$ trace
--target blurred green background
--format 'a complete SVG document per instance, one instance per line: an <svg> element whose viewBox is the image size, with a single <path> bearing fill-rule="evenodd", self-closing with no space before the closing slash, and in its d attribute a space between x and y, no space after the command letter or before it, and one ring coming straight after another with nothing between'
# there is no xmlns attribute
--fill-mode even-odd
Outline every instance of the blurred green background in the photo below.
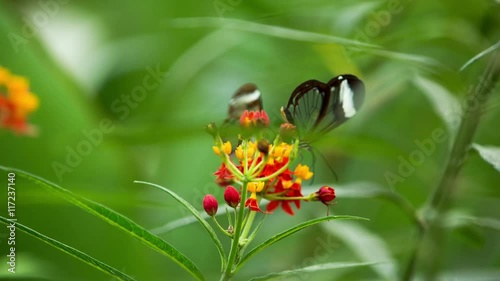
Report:
<svg viewBox="0 0 500 281"><path fill-rule="evenodd" d="M0 5L0 65L30 80L32 91L40 98L40 107L29 120L40 129L37 137L19 136L5 130L0 131L0 165L15 167L40 176L122 213L148 229L156 229L187 214L171 197L147 186L133 184L134 180L149 181L171 188L199 209L204 194L211 193L222 200L222 189L216 185L212 174L219 166L219 159L213 154L211 138L203 129L211 120L220 123L226 116L228 99L239 86L247 82L257 83L263 95L264 105L273 122L279 120L279 110L296 86L308 79L327 81L338 74L352 73L362 78L367 87L364 107L356 117L313 144L326 159L319 157L314 169L316 176L311 190L323 183L339 188L333 214L355 215L369 218L370 222L331 222L302 231L259 254L241 271L235 280L247 280L254 276L320 263L342 261L391 261L385 265L310 273L287 280L393 280L401 276L415 242L416 226L395 204L368 196L349 195L350 189L368 185L398 192L417 208L423 205L443 173L449 143L439 144L403 181L390 186L386 178L387 172L397 174L401 160L420 148L414 142L430 138L434 129L447 130L447 126L435 109L439 104L428 99L428 85L439 85L460 100L477 81L487 59L482 59L460 72L460 67L476 54L498 42L500 35L500 2L491 0L470 1L346 1L212 1L70 1L64 0L14 1L1 0ZM18 178L16 208L19 221L44 234L83 251L141 280L190 280L191 276L170 260L109 225L22 178ZM445 280L493 280L500 275L500 242L497 229L465 226L449 229L443 264ZM21 280L113 280L108 276L25 234L17 232L18 273L13 275L6 272L5 240L0 236L1 279L14 278ZM455 208L465 214L498 219L500 202L499 173L475 153L466 162L456 189ZM197 223L159 235L193 260L210 280L218 280L219 265L216 249L204 230ZM292 217L279 210L267 218L256 242L308 219L325 215L325 208L319 203L307 203ZM484 114L475 139L479 144L500 146L498 127L500 98L497 91ZM94 142L86 156L68 161L70 152L94 137ZM340 42L338 37L379 46L379 48L354 46ZM320 240L329 242L320 259L315 252ZM111 119L111 128L104 133L100 124ZM69 168L63 172L54 169L55 162ZM6 191L1 191L1 206L6 206ZM338 176L337 182L328 165L332 166ZM229 247L229 241L221 236L224 246Z"/></svg>

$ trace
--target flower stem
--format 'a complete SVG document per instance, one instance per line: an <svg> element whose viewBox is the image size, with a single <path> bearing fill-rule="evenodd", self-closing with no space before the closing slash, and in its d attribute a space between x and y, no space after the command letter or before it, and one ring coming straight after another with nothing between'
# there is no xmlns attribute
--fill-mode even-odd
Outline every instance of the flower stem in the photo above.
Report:
<svg viewBox="0 0 500 281"><path fill-rule="evenodd" d="M226 235L230 237L232 237L232 234L231 234L220 225L215 216L212 216L212 218L214 222L218 227L221 231L222 232Z"/></svg>
<svg viewBox="0 0 500 281"><path fill-rule="evenodd" d="M243 183L241 195L241 202L238 209L235 224L234 234L230 250L228 261L225 270L224 268L220 281L226 281L231 279L233 275L233 268L235 264L236 258L240 248L239 245L239 240L241 236L244 218L245 208L245 204L247 193L248 181L244 179Z"/></svg>
<svg viewBox="0 0 500 281"><path fill-rule="evenodd" d="M430 197L424 209L427 211L428 226L424 227L420 226L415 247L405 270L402 280L407 281L412 280L415 274L417 263L423 263L422 268L425 269L423 279L428 280L436 280L442 265L442 258L445 252L442 248L445 243L446 236L442 224L442 219L443 215L450 207L453 203L453 199L456 189L456 180L465 160L466 159L482 114L485 105L494 88L498 78L500 70L496 64L496 56L493 56L490 64L481 78L478 85L470 91L466 99L462 121L454 142L446 167L440 182L436 187L433 193ZM427 259L423 258L423 253L427 257L432 257L432 259Z"/></svg>
<svg viewBox="0 0 500 281"><path fill-rule="evenodd" d="M255 211L251 211L250 210L249 215L246 221L245 226L242 232L242 234L240 238L241 239L243 240L248 238L248 235L252 226L253 222L254 219L257 212Z"/></svg>

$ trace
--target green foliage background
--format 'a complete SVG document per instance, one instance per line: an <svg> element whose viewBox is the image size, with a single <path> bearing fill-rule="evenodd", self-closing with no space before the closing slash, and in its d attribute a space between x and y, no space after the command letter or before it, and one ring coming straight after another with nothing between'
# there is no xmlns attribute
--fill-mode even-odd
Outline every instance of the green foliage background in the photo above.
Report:
<svg viewBox="0 0 500 281"><path fill-rule="evenodd" d="M148 229L154 229L187 215L174 200L157 190L132 183L135 179L153 182L171 188L200 210L203 194L212 193L222 200L222 190L214 184L212 174L220 164L211 149L212 140L203 127L211 121L221 122L225 118L229 96L243 83L255 82L263 93L264 105L273 120L278 123L280 106L284 105L295 86L308 79L328 80L339 73L354 73L365 81L367 92L364 107L356 118L330 133L314 145L338 174L338 182L320 156L315 166L315 187L322 183L340 188L332 213L368 217L371 221L343 225L334 221L305 230L257 255L237 276L237 280L246 280L254 276L311 265L311 259L319 262L368 261L389 258L395 263L378 266L308 273L292 280L390 280L391 276L401 276L415 244L417 226L395 205L368 195L348 196L361 183L399 193L417 209L423 205L443 174L449 143L436 144L436 149L401 182L389 185L386 172L397 174L401 161L419 148L415 142L430 138L435 128L445 131L450 142L453 136L434 108L447 105L430 101L416 77L437 83L461 100L472 86L476 84L489 57L482 58L461 72L460 67L475 55L498 42L500 35L500 3L496 1L413 1L409 0L367 1L151 1L4 1L0 2L0 65L30 79L32 91L40 97L40 107L30 120L40 129L39 136L31 138L0 131L0 165L15 167L40 176L122 213ZM18 177L16 208L18 221L44 234L83 251L141 280L185 280L192 278L177 265L114 228L23 179ZM492 280L500 270L500 245L498 220L489 227L464 225L449 229L442 259L443 273L454 280ZM17 236L18 273L14 276L21 280L111 280L108 276L18 231ZM499 220L500 173L472 152L456 184L454 206L460 213ZM220 268L215 247L200 225L191 224L160 236L190 257L210 280L217 280ZM325 208L319 204L307 203L292 218L279 210L268 217L257 240L261 240L305 220L325 215ZM54 169L54 162L66 165L68 152L87 139L84 132L93 132L108 118L113 127L75 167L59 176ZM497 90L483 116L474 141L480 144L500 146L498 127L500 97ZM121 99L143 83L149 67L167 73L156 88L149 90L143 101L128 105ZM355 47L334 41L339 38L363 41L380 47ZM320 239L329 243L327 254L319 261L315 250ZM1 215L6 213L6 190L0 196ZM5 240L0 237L1 260L5 261ZM12 278L2 261L0 276ZM30 27L38 13L47 17ZM119 112L113 104L127 107ZM25 39L13 42L14 35Z"/></svg>

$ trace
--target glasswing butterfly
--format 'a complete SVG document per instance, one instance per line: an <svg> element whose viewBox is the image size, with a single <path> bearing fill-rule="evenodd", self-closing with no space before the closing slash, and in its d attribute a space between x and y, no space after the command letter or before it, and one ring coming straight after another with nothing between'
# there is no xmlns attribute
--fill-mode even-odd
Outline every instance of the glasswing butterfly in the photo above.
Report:
<svg viewBox="0 0 500 281"><path fill-rule="evenodd" d="M228 109L228 117L225 122L227 123L231 121L238 120L245 110L254 111L259 111L263 109L261 94L259 90L255 84L251 83L246 83L239 88L233 95L229 102Z"/></svg>
<svg viewBox="0 0 500 281"><path fill-rule="evenodd" d="M299 147L310 151L312 156L313 166L315 165L316 159L313 149L310 145L310 143L342 124L358 113L363 103L365 94L365 87L363 82L355 76L350 74L344 74L332 78L329 82L325 83L315 80L309 80L299 85L292 93L286 106L281 108L281 113L284 120L289 123L293 124L296 128L299 140ZM336 178L338 178L332 167L328 165ZM329 163L320 152L327 164Z"/></svg>
<svg viewBox="0 0 500 281"><path fill-rule="evenodd" d="M332 78L329 82L325 83L315 80L308 80L299 85L292 93L286 106L281 108L281 115L285 121L292 124L297 127L299 137L304 146L316 140L326 133L342 124L355 115L359 110L363 104L365 93L365 87L363 82L358 78L351 74L344 74ZM228 106L228 117L224 123L232 123L240 118L241 114L246 110L250 110L259 111L263 109L261 93L255 84L250 83L246 83L239 88L233 95Z"/></svg>
<svg viewBox="0 0 500 281"><path fill-rule="evenodd" d="M309 80L299 85L292 93L286 106L281 108L281 113L286 122L290 123L296 126L302 147L308 147L310 143L316 140L323 135L342 124L352 117L358 112L364 101L365 89L364 83L360 79L353 75L349 74L344 74L332 78L329 82L325 83L315 80Z"/></svg>
<svg viewBox="0 0 500 281"><path fill-rule="evenodd" d="M229 141L235 146L239 143L239 139L236 137L241 130L238 123L241 116L245 110L254 111L260 111L263 109L261 93L255 84L251 83L246 83L236 90L229 102L228 107L228 117L224 121L221 127L221 131L220 131L223 141Z"/></svg>
<svg viewBox="0 0 500 281"><path fill-rule="evenodd" d="M353 74L343 74L333 78L326 83L321 82L317 80L308 80L299 85L292 93L286 106L281 108L281 115L285 121L295 126L298 134L299 142L299 147L311 150L310 143L342 124L357 114L363 103L365 94L365 87L363 82ZM247 83L240 87L234 94L229 103L228 110L228 118L223 122L227 125L239 119L244 110L263 110L261 94L255 84ZM313 165L316 160L313 152Z"/></svg>

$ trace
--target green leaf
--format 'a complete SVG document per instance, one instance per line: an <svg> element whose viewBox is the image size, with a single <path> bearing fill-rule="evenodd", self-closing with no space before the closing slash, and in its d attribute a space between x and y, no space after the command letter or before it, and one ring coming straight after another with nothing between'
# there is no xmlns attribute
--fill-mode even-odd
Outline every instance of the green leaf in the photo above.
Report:
<svg viewBox="0 0 500 281"><path fill-rule="evenodd" d="M118 228L123 230L128 234L134 237L146 245L171 259L183 268L198 280L204 280L203 274L191 260L168 243L126 217L100 204L79 196L53 183L39 177L18 169L0 166L0 169L9 172L14 172L18 175L24 177L61 197L80 208Z"/></svg>
<svg viewBox="0 0 500 281"><path fill-rule="evenodd" d="M425 67L433 67L433 68L437 67L444 68L441 64L432 58L419 55L391 51L379 48L373 48L371 49L366 49L365 52L375 55L388 58L390 59L397 60L409 63L414 63L418 65L421 65Z"/></svg>
<svg viewBox="0 0 500 281"><path fill-rule="evenodd" d="M474 143L473 145L472 143L472 148L478 151L479 155L487 162L493 166L497 171L500 171L500 147L490 146L484 146Z"/></svg>
<svg viewBox="0 0 500 281"><path fill-rule="evenodd" d="M455 268L448 271L443 272L438 279L439 280L467 281L487 281L498 280L498 276L500 276L500 270L494 267L474 268L470 266L459 268Z"/></svg>
<svg viewBox="0 0 500 281"><path fill-rule="evenodd" d="M447 89L440 85L432 81L420 76L418 76L414 79L414 83L422 92L428 99L431 103L435 111L442 119L446 124L449 132L454 135L456 132L460 123L462 110L459 102L454 95L450 93Z"/></svg>
<svg viewBox="0 0 500 281"><path fill-rule="evenodd" d="M444 224L448 227L456 228L464 226L472 225L477 226L484 228L489 228L493 230L500 231L500 220L496 218L488 217L479 217L471 215L464 211L460 211L456 210L457 211L450 212L446 215Z"/></svg>
<svg viewBox="0 0 500 281"><path fill-rule="evenodd" d="M350 222L344 221L346 222L339 222L334 225L326 224L321 226L329 233L334 235L343 241L364 261L371 262L375 261L384 263L383 264L373 265L373 269L385 280L397 280L396 267L389 248L383 239L360 225Z"/></svg>
<svg viewBox="0 0 500 281"><path fill-rule="evenodd" d="M167 193L180 203L188 210L192 213L194 217L198 220L208 233L213 240L218 250L220 256L222 268L224 268L226 263L226 257L221 243L212 227L208 224L196 209L188 202L182 198L172 191L166 188L159 185L147 182L141 181L133 181L136 183L144 184L152 186L157 188Z"/></svg>
<svg viewBox="0 0 500 281"><path fill-rule="evenodd" d="M134 278L94 258L83 252L40 233L22 224L15 222L16 231L19 230L40 240L68 254L109 275L117 279L126 281L129 280L135 280ZM13 223L10 220L4 217L0 216L0 221L6 225Z"/></svg>
<svg viewBox="0 0 500 281"><path fill-rule="evenodd" d="M368 48L376 48L376 45L364 43L356 40L348 39L341 37L305 31L283 27L258 23L236 19L227 19L221 20L220 18L210 17L194 17L192 18L180 18L168 21L169 26L181 28L195 28L218 27L225 27L237 30L263 34L269 36L293 40L326 44L336 44Z"/></svg>
<svg viewBox="0 0 500 281"><path fill-rule="evenodd" d="M297 225L274 236L254 248L245 255L237 266L236 271L238 271L242 266L245 263L254 255L271 245L299 231L310 226L323 222L333 220L344 220L348 219L359 220L368 220L368 219L360 217L343 215L341 216L330 216L313 219L302 223Z"/></svg>
<svg viewBox="0 0 500 281"><path fill-rule="evenodd" d="M485 50L481 52L466 62L460 69L460 71L462 71L477 60L486 55L500 48L500 41L497 42L497 43L491 46Z"/></svg>
<svg viewBox="0 0 500 281"><path fill-rule="evenodd" d="M338 269L356 267L367 266L377 264L373 262L360 262L362 263L356 262L337 262L331 263L319 264L302 268L292 270L288 270L280 272L268 274L263 276L257 277L250 279L250 281L259 281L276 279L276 278L289 276L303 273L316 272L325 270Z"/></svg>

